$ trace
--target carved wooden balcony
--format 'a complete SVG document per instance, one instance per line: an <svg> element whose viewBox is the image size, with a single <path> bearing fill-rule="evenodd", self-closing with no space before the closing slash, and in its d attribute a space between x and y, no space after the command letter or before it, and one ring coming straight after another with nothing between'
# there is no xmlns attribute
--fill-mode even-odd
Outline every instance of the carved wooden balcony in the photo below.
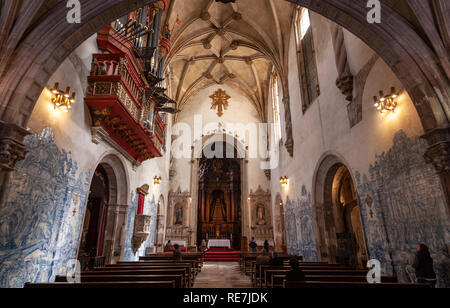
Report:
<svg viewBox="0 0 450 308"><path fill-rule="evenodd" d="M101 127L108 133L109 137L135 160L140 163L148 159L161 156L164 148L165 124L157 112L155 98L145 94L150 87L143 73L143 68L141 60L134 56L134 50L132 46L117 39L118 33L111 35L110 31L116 31L109 26L100 32L98 40L100 48L113 53L97 54L93 55L91 74L88 78L88 88L85 100L90 109L94 127ZM153 118L149 121L148 116L154 114Z"/></svg>

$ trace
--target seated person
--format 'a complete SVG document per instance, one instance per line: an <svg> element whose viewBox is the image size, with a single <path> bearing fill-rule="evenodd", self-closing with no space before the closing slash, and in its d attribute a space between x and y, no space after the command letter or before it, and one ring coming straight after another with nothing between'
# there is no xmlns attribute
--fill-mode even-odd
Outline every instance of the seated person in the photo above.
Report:
<svg viewBox="0 0 450 308"><path fill-rule="evenodd" d="M279 256L277 252L273 252L273 257L271 259L269 264L272 266L283 266L283 260L279 258Z"/></svg>
<svg viewBox="0 0 450 308"><path fill-rule="evenodd" d="M174 246L172 245L170 239L164 248L164 252L170 252L174 250Z"/></svg>
<svg viewBox="0 0 450 308"><path fill-rule="evenodd" d="M286 281L293 282L302 282L306 281L306 279L304 274L299 268L299 263L297 259L296 258L292 258L290 261L291 271L286 274Z"/></svg>
<svg viewBox="0 0 450 308"><path fill-rule="evenodd" d="M252 253L256 253L257 251L257 244L254 238L252 238L252 239L249 244L249 245L251 252Z"/></svg>
<svg viewBox="0 0 450 308"><path fill-rule="evenodd" d="M177 261L181 261L182 259L182 253L180 249L179 250L179 246L180 245L176 244L174 246L173 256L173 260Z"/></svg>
<svg viewBox="0 0 450 308"><path fill-rule="evenodd" d="M267 251L265 250L264 249L261 255L257 256L256 260L256 264L259 265L269 265L270 263L270 258Z"/></svg>

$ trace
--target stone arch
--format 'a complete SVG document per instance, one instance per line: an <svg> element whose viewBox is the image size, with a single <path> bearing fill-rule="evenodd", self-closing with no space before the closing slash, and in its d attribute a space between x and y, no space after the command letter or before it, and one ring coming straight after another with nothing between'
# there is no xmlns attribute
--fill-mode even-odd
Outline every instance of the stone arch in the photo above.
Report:
<svg viewBox="0 0 450 308"><path fill-rule="evenodd" d="M108 179L109 187L109 201L107 206L107 210L103 249L106 263L114 263L119 261L124 252L126 225L126 221L129 205L129 180L125 165L119 157L114 154L106 153L95 166L94 169L101 166L105 172ZM90 182L92 183L93 174Z"/></svg>
<svg viewBox="0 0 450 308"><path fill-rule="evenodd" d="M64 2L53 5L34 27L28 31L26 36L8 61L8 65L2 67L4 76L0 85L2 106L1 111L1 120L25 126L40 92L52 74L62 62L73 50L107 23L155 0L122 0L100 1L82 0L83 19L81 24L68 24L64 17L67 11ZM450 112L449 107L445 102L448 97L448 83L428 45L400 14L387 5L383 6L384 18L389 19L389 23L367 24L367 10L365 1L341 0L288 0L318 13L341 25L355 34L372 48L388 63L407 89L415 103L426 131L436 128L447 126ZM442 93L436 93L432 85L436 87Z"/></svg>
<svg viewBox="0 0 450 308"><path fill-rule="evenodd" d="M445 60L438 55L430 45L435 43L424 38L407 19L407 14L386 4L383 5L383 18L390 22L367 24L367 2L363 0L286 0L305 7L339 24L357 36L383 58L403 84L413 101L420 117L430 148L426 155L427 162L432 163L439 172L448 203L450 203L450 181L448 149L450 140L449 124L450 112L450 102L448 71ZM5 138L7 145L13 140L14 144L21 144L26 133L23 128L27 125L35 104L46 83L62 62L84 41L106 24L136 9L157 0L113 0L109 1L91 0L80 0L83 13L82 24L68 24L64 17L67 13L66 3L61 1L49 6L44 14L31 26L22 25L21 36L0 64L0 117L2 130L10 139ZM6 165L10 168L3 168L0 177L3 182L7 181L9 171L14 165L18 156L10 154ZM292 136L292 126L289 108L289 96L283 100L286 107L286 126L288 133ZM284 89L288 83L287 78L288 63L284 63L282 71ZM292 154L293 148L293 139L288 137L287 147ZM31 5L30 10L38 9ZM438 5L440 10L446 9ZM15 12L5 12L11 15Z"/></svg>
<svg viewBox="0 0 450 308"><path fill-rule="evenodd" d="M217 142L224 142L228 144L233 146L237 152L238 158L243 158L241 159L247 158L247 152L246 147L241 141L227 133L218 133L210 135L204 136L201 139L194 142L194 157L197 158L202 157L202 151L207 147Z"/></svg>
<svg viewBox="0 0 450 308"><path fill-rule="evenodd" d="M353 184L353 190L352 194L356 204L350 204L350 211L357 207L356 216L361 228L362 233L362 221L359 210L358 199L355 184L355 180L348 163L336 153L327 153L320 160L315 172L313 180L313 209L317 248L319 260L335 263L344 257L339 254L346 239L338 238L338 234L349 233L344 226L345 222L339 218L343 215L344 209L341 209L336 202L339 196L341 186L337 185L346 175ZM366 243L364 234L358 234L361 243L360 248L363 256L360 258L366 258L367 254ZM357 264L360 267L365 265ZM355 264L359 261L355 259ZM350 243L349 239L346 243Z"/></svg>

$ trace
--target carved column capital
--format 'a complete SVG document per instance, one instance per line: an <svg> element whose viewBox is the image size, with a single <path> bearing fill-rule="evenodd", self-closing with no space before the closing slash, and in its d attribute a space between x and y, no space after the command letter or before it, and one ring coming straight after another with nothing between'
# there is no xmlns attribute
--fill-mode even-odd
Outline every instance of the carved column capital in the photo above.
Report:
<svg viewBox="0 0 450 308"><path fill-rule="evenodd" d="M24 143L24 138L30 134L27 130L15 124L7 123L0 121L0 171L13 171L17 163L18 162L25 159L26 155L28 152Z"/></svg>
<svg viewBox="0 0 450 308"><path fill-rule="evenodd" d="M421 137L428 141L429 147L424 155L424 157L427 163L433 164L438 174L444 173L450 171L450 127L445 128L435 129Z"/></svg>

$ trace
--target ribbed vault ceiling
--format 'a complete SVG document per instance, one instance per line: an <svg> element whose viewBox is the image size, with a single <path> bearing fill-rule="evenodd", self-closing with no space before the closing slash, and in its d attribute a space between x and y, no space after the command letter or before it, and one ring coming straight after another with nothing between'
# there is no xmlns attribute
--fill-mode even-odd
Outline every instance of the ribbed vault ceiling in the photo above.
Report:
<svg viewBox="0 0 450 308"><path fill-rule="evenodd" d="M270 74L273 65L279 71L283 70L286 51L290 33L290 26L294 5L286 1L276 0L238 0L234 3L219 3L214 0L172 0L172 4L165 17L166 21L173 30L171 39L173 47L167 59L168 69L171 75L173 96L179 103L179 108L183 108L190 98L201 90L217 84L225 84L239 91L248 98L255 107L263 121L265 117L265 105ZM177 24L177 19L181 20L181 25Z"/></svg>

